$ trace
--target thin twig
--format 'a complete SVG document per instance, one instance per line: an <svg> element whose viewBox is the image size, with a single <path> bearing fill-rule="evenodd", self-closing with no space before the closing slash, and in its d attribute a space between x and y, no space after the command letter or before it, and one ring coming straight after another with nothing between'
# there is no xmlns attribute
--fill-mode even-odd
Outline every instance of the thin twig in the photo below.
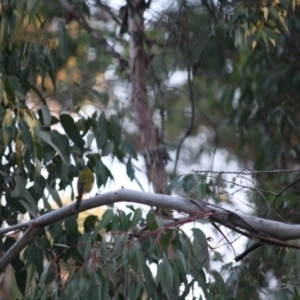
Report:
<svg viewBox="0 0 300 300"><path fill-rule="evenodd" d="M293 173L300 172L300 169L282 170L273 170L257 171L245 168L247 169L243 169L248 171L239 170L241 171L220 171L202 170L191 170L197 174L198 173L204 173L223 174L233 174L244 175L255 176L261 174L266 174L285 173Z"/></svg>
<svg viewBox="0 0 300 300"><path fill-rule="evenodd" d="M232 244L229 240L217 225L213 222L211 223L214 228L220 233L231 247L234 253L234 255L236 255L235 252L235 250Z"/></svg>
<svg viewBox="0 0 300 300"><path fill-rule="evenodd" d="M60 2L65 8L76 20L87 32L103 46L106 52L110 54L119 61L120 68L123 69L127 69L129 65L128 66L128 61L123 58L120 54L120 53L115 50L99 32L94 29L89 25L81 11L80 11L74 6L69 3L68 0L60 0Z"/></svg>
<svg viewBox="0 0 300 300"><path fill-rule="evenodd" d="M98 0L96 1L99 6L100 7L108 14L109 14L116 23L120 26L122 25L121 21L115 13L113 12L111 7L102 3L100 0Z"/></svg>
<svg viewBox="0 0 300 300"><path fill-rule="evenodd" d="M264 245L266 245L260 242L258 242L248 248L243 252L237 256L235 257L235 261L237 262L241 260L250 253L260 247Z"/></svg>
<svg viewBox="0 0 300 300"><path fill-rule="evenodd" d="M195 114L195 108L194 91L192 73L193 75L193 68L191 60L191 56L189 42L189 35L188 37L189 29L189 25L187 13L186 2L185 0L183 3L185 11L187 37L185 43L185 49L187 60L187 71L188 79L189 99L191 106L191 115L189 127L186 130L184 134L179 142L176 152L176 156L175 161L173 173L175 176L176 172L177 166L181 149L183 144L185 140L192 132L194 126Z"/></svg>
<svg viewBox="0 0 300 300"><path fill-rule="evenodd" d="M288 189L293 185L299 181L300 181L300 177L299 177L285 187L280 191L277 194L271 204L267 209L262 215L264 217L270 210L275 203L278 198Z"/></svg>

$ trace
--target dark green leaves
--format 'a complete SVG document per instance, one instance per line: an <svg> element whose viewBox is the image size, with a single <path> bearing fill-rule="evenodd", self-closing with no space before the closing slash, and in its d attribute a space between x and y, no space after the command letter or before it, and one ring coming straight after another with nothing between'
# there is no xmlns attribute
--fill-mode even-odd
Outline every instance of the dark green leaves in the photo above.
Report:
<svg viewBox="0 0 300 300"><path fill-rule="evenodd" d="M25 295L27 282L27 269L24 268L25 266L22 260L20 260L17 256L11 263L15 271L15 277L17 285L20 291L23 295Z"/></svg>
<svg viewBox="0 0 300 300"><path fill-rule="evenodd" d="M102 148L105 144L107 140L108 122L106 119L105 114L106 113L102 112L99 117L98 120L95 130L95 136L98 149L102 149Z"/></svg>
<svg viewBox="0 0 300 300"><path fill-rule="evenodd" d="M115 151L119 148L121 140L121 128L120 124L119 119L116 115L111 115L109 125L111 138L114 144L114 147Z"/></svg>
<svg viewBox="0 0 300 300"><path fill-rule="evenodd" d="M96 226L97 221L97 217L93 215L91 215L87 217L84 221L84 231L86 232L90 232L94 230Z"/></svg>
<svg viewBox="0 0 300 300"><path fill-rule="evenodd" d="M44 267L44 259L43 252L40 246L35 243L30 244L25 250L24 254L26 258L26 267L28 267L32 264L35 265L36 269L40 276L42 274Z"/></svg>
<svg viewBox="0 0 300 300"><path fill-rule="evenodd" d="M141 209L139 208L135 210L132 220L131 225L132 229L133 228L141 221L142 213Z"/></svg>
<svg viewBox="0 0 300 300"><path fill-rule="evenodd" d="M59 51L60 57L63 61L66 59L67 47L67 33L65 25L65 23L61 21L58 23L59 33Z"/></svg>
<svg viewBox="0 0 300 300"><path fill-rule="evenodd" d="M134 175L134 171L131 161L131 156L128 160L128 162L126 164L126 172L131 181L133 180L135 176Z"/></svg>
<svg viewBox="0 0 300 300"><path fill-rule="evenodd" d="M52 136L46 132L42 131L38 129L35 129L35 134L44 142L49 145L58 152L58 153L61 157L63 161L65 161L63 153L64 153L65 149L64 147L63 147L65 143L64 141L64 137L60 136L60 134L54 132L53 130L52 134L51 132ZM59 143L59 139L60 141L62 143Z"/></svg>
<svg viewBox="0 0 300 300"><path fill-rule="evenodd" d="M104 187L107 182L108 178L113 178L111 173L110 171L102 161L100 157L99 159L96 160L95 171L96 175L96 179L98 187L102 186L103 185Z"/></svg>
<svg viewBox="0 0 300 300"><path fill-rule="evenodd" d="M43 104L41 108L41 109L43 120L44 125L48 127L51 125L51 119L52 117L50 113L49 107L47 105Z"/></svg>
<svg viewBox="0 0 300 300"><path fill-rule="evenodd" d="M5 76L4 76L3 80L5 92L6 92L8 99L8 100L14 104L16 104L16 99L15 94L13 88L11 84L11 80L10 82L9 77Z"/></svg>
<svg viewBox="0 0 300 300"><path fill-rule="evenodd" d="M27 271L24 267L24 264L22 260L21 261L18 254L12 261L11 264L15 271L15 276L18 288L19 288L20 292L24 295L25 293L27 281ZM7 237L3 245L3 249L4 251L8 251L13 245L15 243L15 239L11 237Z"/></svg>
<svg viewBox="0 0 300 300"><path fill-rule="evenodd" d="M33 142L32 138L28 124L24 121L19 121L18 126L21 133L20 137L21 139L28 148L31 149L33 148Z"/></svg>
<svg viewBox="0 0 300 300"><path fill-rule="evenodd" d="M97 228L98 232L99 231L104 228L110 223L111 223L114 216L114 214L112 210L111 209L107 209L109 210L106 210L102 216L101 220Z"/></svg>
<svg viewBox="0 0 300 300"><path fill-rule="evenodd" d="M73 118L70 115L66 114L61 114L60 116L60 120L63 127L65 131L68 136L79 148L82 152L84 146L84 142L75 123Z"/></svg>
<svg viewBox="0 0 300 300"><path fill-rule="evenodd" d="M193 228L194 239L193 242L193 251L196 258L201 267L203 267L207 270L209 270L209 259L208 246L205 234L199 229L195 228Z"/></svg>
<svg viewBox="0 0 300 300"><path fill-rule="evenodd" d="M89 91L92 96L101 103L105 105L109 104L108 103L109 97L107 93L101 93L94 89L90 89Z"/></svg>

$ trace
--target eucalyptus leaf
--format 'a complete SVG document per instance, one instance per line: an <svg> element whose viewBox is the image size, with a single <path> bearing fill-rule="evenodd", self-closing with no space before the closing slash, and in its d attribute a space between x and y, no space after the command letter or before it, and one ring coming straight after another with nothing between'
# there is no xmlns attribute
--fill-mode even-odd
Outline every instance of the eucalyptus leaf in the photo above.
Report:
<svg viewBox="0 0 300 300"><path fill-rule="evenodd" d="M59 148L52 142L51 137L48 133L40 130L36 128L35 127L34 131L37 136L42 140L49 145L58 152L58 153L61 157L64 162L65 162L65 160Z"/></svg>

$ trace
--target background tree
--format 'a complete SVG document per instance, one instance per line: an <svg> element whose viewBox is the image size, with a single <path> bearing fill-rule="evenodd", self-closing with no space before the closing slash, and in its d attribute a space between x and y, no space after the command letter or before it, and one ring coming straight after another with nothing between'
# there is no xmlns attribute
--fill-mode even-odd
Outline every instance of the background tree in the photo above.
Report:
<svg viewBox="0 0 300 300"><path fill-rule="evenodd" d="M3 256L0 265L3 272L10 261L19 291L11 296L6 281L2 281L3 296L9 298L32 298L144 299L226 298L230 299L278 297L290 299L298 296L298 245L285 240L299 238L297 225L289 226L283 223L298 223L299 103L299 7L297 1L235 1L203 2L175 1L159 6L155 3L134 0L117 7L103 1L58 1L9 0L1 2L0 41L0 125L0 177L1 209L0 214ZM82 210L123 200L174 209L182 213L176 220L170 219L170 213L153 214L151 210L146 213L131 203L127 211L110 208L101 217L92 215L84 220L83 233L79 229L71 207L63 207L59 192L71 188L74 200L73 181L78 175L78 166L86 164L94 171L98 188L101 192L117 170L110 170L106 163L108 157L123 164L129 178L140 182L134 173L142 166L155 193L170 194L175 190L185 194L186 198L153 195L121 190L98 196L82 204ZM207 217L213 223L216 243L195 225L192 238L179 229L181 225ZM236 258L238 265L228 261L228 253L238 246L232 243L242 235L259 242ZM230 200L226 207L239 209L265 219L257 219L219 207L222 199ZM237 162L239 169L221 172L227 162ZM219 242L227 245L226 252L218 250ZM216 166L218 157L225 161L223 167ZM60 208L53 211L53 200ZM284 222L274 224L266 219ZM23 216L29 216L30 220L25 222ZM220 269L213 261L221 262ZM156 274L150 266L156 265ZM245 192L240 200L240 190Z"/></svg>

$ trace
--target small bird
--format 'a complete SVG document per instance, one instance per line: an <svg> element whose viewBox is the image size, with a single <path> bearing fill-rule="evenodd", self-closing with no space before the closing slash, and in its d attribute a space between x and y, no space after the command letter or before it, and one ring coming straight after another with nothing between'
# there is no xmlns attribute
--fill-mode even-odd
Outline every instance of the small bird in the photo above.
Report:
<svg viewBox="0 0 300 300"><path fill-rule="evenodd" d="M75 212L79 212L83 194L88 193L92 190L94 183L95 179L93 174L91 170L86 166L83 166L79 167L80 172L78 177L77 188L77 193L78 193L77 197L77 201L73 210Z"/></svg>

